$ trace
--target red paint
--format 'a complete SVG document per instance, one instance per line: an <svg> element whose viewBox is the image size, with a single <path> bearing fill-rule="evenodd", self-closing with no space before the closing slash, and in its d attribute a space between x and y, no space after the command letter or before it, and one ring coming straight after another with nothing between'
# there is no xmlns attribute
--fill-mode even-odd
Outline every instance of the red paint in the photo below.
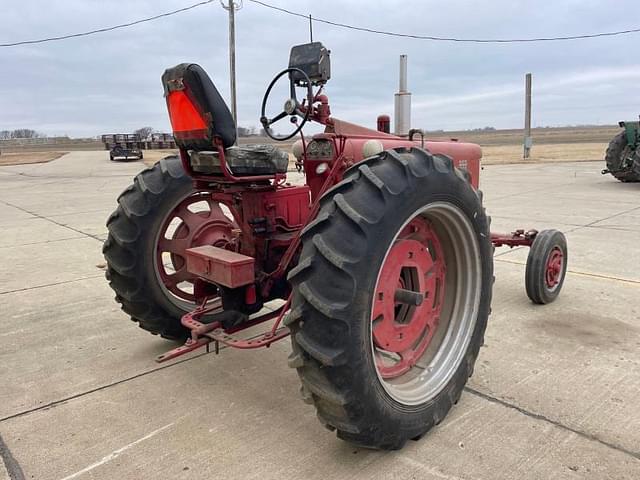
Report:
<svg viewBox="0 0 640 480"><path fill-rule="evenodd" d="M491 239L492 243L495 247L508 246L511 248L518 246L525 246L530 247L539 231L535 230L530 230L526 231L523 229L519 229L509 234L491 232Z"/></svg>
<svg viewBox="0 0 640 480"><path fill-rule="evenodd" d="M415 218L402 231L389 251L381 270L374 292L371 320L374 345L376 349L376 366L382 378L396 378L407 372L422 355L427 348L437 328L444 297L446 268L443 249L437 234L429 222L421 218ZM420 305L410 305L398 303L395 295L398 288L416 292L424 299Z"/></svg>
<svg viewBox="0 0 640 480"><path fill-rule="evenodd" d="M283 231L295 231L305 224L310 210L310 190L308 186L284 186L275 190L253 191L246 191L243 195L243 213L245 222L262 218L267 219L264 223L267 232L272 233L278 230Z"/></svg>
<svg viewBox="0 0 640 480"><path fill-rule="evenodd" d="M252 319L226 331L222 327L220 322L204 323L200 321L204 315L219 313L221 309L220 302L214 301L211 305L204 301L195 310L184 315L181 321L184 326L191 330L191 337L181 346L173 349L157 357L156 360L159 364L206 346L208 351L210 343L214 343L216 355L219 350L219 344L222 343L228 346L241 349L252 349L268 347L273 343L284 338L290 334L289 330L285 327L276 328L280 323L286 311L286 305L275 311L268 311ZM242 338L234 334L261 324L275 318L274 328L256 337Z"/></svg>
<svg viewBox="0 0 640 480"><path fill-rule="evenodd" d="M256 303L257 299L255 284L248 285L245 291L245 302L247 305L251 305Z"/></svg>
<svg viewBox="0 0 640 480"><path fill-rule="evenodd" d="M166 288L173 294L186 301L195 301L194 295L181 287L181 283L193 280L194 276L187 271L185 256L187 248L203 245L212 245L220 247L228 246L233 238L233 229L238 227L234 221L225 216L218 201L214 200L210 195L205 193L186 197L165 220L161 227L157 249L155 253L159 274ZM165 252L170 255L174 269L167 269L163 256ZM190 209L203 202L207 202L208 208L195 213ZM175 218L180 219L181 224L171 233L171 225Z"/></svg>
<svg viewBox="0 0 640 480"><path fill-rule="evenodd" d="M564 259L562 251L560 248L556 246L551 251L547 260L545 271L545 281L548 288L552 289L559 284L562 274Z"/></svg>
<svg viewBox="0 0 640 480"><path fill-rule="evenodd" d="M228 250L208 245L204 245L199 247L190 248L186 250L186 259L187 269L189 273L196 275L210 282L232 288L236 288L248 285L253 283L255 279L254 264L254 258Z"/></svg>
<svg viewBox="0 0 640 480"><path fill-rule="evenodd" d="M379 115L377 118L377 129L379 132L386 133L390 133L390 117L387 115Z"/></svg>

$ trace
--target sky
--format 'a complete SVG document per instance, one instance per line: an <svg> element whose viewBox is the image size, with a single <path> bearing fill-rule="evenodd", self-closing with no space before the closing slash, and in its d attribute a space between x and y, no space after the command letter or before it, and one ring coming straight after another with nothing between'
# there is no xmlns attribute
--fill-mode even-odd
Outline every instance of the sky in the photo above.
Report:
<svg viewBox="0 0 640 480"><path fill-rule="evenodd" d="M399 54L408 54L409 89L412 93L412 127L427 129L521 128L523 121L525 72L533 73L533 126L608 124L637 117L640 112L640 60L634 49L640 34L573 41L518 44L471 44L425 41L376 35L315 23L313 36L331 50L332 76L326 88L335 117L373 127L378 113L393 114L393 96L397 89ZM104 133L127 132L146 125L165 132L170 129L159 79L165 68L187 61L203 65L226 100L229 95L228 16L218 1L178 15L108 33L50 43L0 48L0 129L31 128L49 135L88 137ZM630 0L437 0L374 1L368 0L265 0L271 4L329 20L371 28L413 34L478 38L518 38L586 34L640 27L637 2ZM236 13L237 84L239 126L259 126L261 97L273 76L287 66L290 46L309 41L308 22L244 0L243 8ZM0 44L84 31L143 18L190 5L197 0L64 0L23 0L19 2L0 1Z"/></svg>

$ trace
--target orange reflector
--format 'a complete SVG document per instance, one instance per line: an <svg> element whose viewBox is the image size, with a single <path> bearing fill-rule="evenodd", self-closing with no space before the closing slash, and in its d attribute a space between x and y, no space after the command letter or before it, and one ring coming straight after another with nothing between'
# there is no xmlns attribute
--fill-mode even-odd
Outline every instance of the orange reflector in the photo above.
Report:
<svg viewBox="0 0 640 480"><path fill-rule="evenodd" d="M174 132L184 132L189 131L191 132L207 130L207 124L198 111L196 107L188 97L184 91L175 91L168 93L167 102L171 124Z"/></svg>

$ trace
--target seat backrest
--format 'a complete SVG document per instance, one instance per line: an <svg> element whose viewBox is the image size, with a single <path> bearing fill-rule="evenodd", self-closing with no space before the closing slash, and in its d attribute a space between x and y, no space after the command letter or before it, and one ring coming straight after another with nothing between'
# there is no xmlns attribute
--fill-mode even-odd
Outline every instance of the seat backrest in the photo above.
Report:
<svg viewBox="0 0 640 480"><path fill-rule="evenodd" d="M162 76L164 91L175 140L179 147L191 150L211 150L214 137L219 137L226 149L236 142L236 127L232 116L226 104L208 75L199 65L191 63L183 63L166 70Z"/></svg>

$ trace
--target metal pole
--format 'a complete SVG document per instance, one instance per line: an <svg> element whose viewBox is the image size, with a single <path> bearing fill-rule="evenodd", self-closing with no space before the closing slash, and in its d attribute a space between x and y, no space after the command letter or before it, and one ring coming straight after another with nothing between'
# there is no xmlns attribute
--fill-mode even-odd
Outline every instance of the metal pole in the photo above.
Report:
<svg viewBox="0 0 640 480"><path fill-rule="evenodd" d="M407 71L407 55L400 55L399 82L399 89L394 98L394 133L397 135L407 135L411 127L411 94L408 90Z"/></svg>
<svg viewBox="0 0 640 480"><path fill-rule="evenodd" d="M234 0L229 0L228 4L229 18L229 51L230 73L230 85L231 107L231 111L236 130L236 144L237 142L237 110L236 87L236 77L235 54L235 7Z"/></svg>
<svg viewBox="0 0 640 480"><path fill-rule="evenodd" d="M407 90L407 55L400 55L399 82L399 93L405 93Z"/></svg>
<svg viewBox="0 0 640 480"><path fill-rule="evenodd" d="M525 114L524 137L524 145L523 158L527 160L530 156L530 151L532 146L531 129L531 100L532 78L532 73L527 73L525 77Z"/></svg>

